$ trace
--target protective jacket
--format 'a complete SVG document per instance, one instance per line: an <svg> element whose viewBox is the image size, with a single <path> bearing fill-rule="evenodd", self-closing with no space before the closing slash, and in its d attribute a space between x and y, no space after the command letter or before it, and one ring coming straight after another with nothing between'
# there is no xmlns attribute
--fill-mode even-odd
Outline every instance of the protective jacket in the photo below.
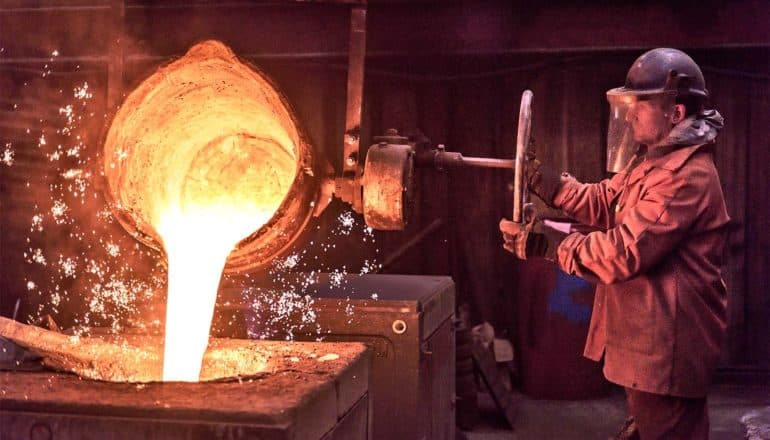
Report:
<svg viewBox="0 0 770 440"><path fill-rule="evenodd" d="M623 386L651 393L690 397L705 397L718 360L726 328L726 288L721 276L720 268L729 218L711 151L713 144L658 147L634 159L624 170L611 178L595 184L582 184L567 174L552 203L579 222L603 228L588 234L572 233L562 241L557 251L558 263L565 272L598 282L593 312L584 354L597 362L604 356L604 374L608 380Z"/></svg>

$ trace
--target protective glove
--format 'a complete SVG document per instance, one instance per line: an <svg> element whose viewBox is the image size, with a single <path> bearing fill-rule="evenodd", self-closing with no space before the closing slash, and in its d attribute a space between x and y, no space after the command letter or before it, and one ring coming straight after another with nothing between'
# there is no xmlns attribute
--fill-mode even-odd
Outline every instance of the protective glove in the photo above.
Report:
<svg viewBox="0 0 770 440"><path fill-rule="evenodd" d="M535 218L526 224L513 222L502 218L499 224L499 228L502 233L504 241L503 247L520 259L524 260L534 257L541 257L551 261L556 261L556 252L559 245L566 235L566 234L545 226L539 219Z"/></svg>
<svg viewBox="0 0 770 440"><path fill-rule="evenodd" d="M544 201L548 205L553 207L553 200L561 187L562 183L561 178L561 173L550 167L541 163L540 161L533 157L527 161L525 168L525 176L529 190L534 193Z"/></svg>

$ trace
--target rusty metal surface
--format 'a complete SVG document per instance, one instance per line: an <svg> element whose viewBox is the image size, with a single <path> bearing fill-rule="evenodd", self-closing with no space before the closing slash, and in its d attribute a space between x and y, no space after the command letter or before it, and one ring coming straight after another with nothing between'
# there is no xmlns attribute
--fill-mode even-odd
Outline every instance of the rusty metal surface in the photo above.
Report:
<svg viewBox="0 0 770 440"><path fill-rule="evenodd" d="M222 382L130 384L85 380L70 374L43 372L0 372L0 409L4 422L0 430L3 438L16 438L18 426L10 426L13 419L24 425L32 414L44 419L52 414L73 421L65 428L76 429L78 424L87 421L108 427L121 426L136 429L148 423L175 424L179 430L189 425L243 425L260 434L270 434L260 438L316 439L333 430L336 424L367 395L369 376L369 353L361 343L290 343L266 342L278 351L284 350L288 354L299 354L303 358L295 363L290 355L284 363L259 377ZM320 361L320 354L337 353L339 358ZM192 435L178 438L213 438ZM362 421L355 423L360 428Z"/></svg>
<svg viewBox="0 0 770 440"><path fill-rule="evenodd" d="M373 360L371 368L372 431L374 439L417 439L454 440L454 425L455 357L454 332L451 325L454 306L454 284L446 277L415 277L379 275L375 277L396 277L379 284L375 282L355 284L357 280L350 280L359 292L376 292L379 300L319 299L318 321L322 328L331 330L325 339L332 341L363 341L373 349ZM353 304L354 312L352 318L340 312L348 304ZM397 320L404 323L403 332L397 332ZM331 297L334 292L324 292ZM424 278L423 283L417 278Z"/></svg>
<svg viewBox="0 0 770 440"><path fill-rule="evenodd" d="M452 320L454 309L454 284L450 277L397 275L347 275L337 284L330 281L329 276L323 276L306 292L315 298L316 322L324 332L326 341L358 341L366 343L372 350L370 397L372 401L372 431L374 439L454 439L454 408L452 400L455 387L455 350ZM297 317L294 337L313 339L318 336L314 327L303 329ZM223 296L231 296L234 292L222 292ZM352 314L345 311L352 308Z"/></svg>
<svg viewBox="0 0 770 440"><path fill-rule="evenodd" d="M370 411L371 401L368 394L362 398L343 416L335 427L322 438L322 440L358 440L375 439L371 434L371 424Z"/></svg>
<svg viewBox="0 0 770 440"><path fill-rule="evenodd" d="M373 361L371 369L372 429L374 439L419 439L450 440L454 438L454 407L453 398L455 389L454 336L450 317L445 317L432 333L422 335L417 329L423 326L419 315L411 315L400 313L397 308L382 307L380 312L363 316L349 325L341 325L333 328L327 339L335 341L363 341L373 348ZM401 335L393 331L393 322L402 319L406 325L406 331Z"/></svg>
<svg viewBox="0 0 770 440"><path fill-rule="evenodd" d="M360 154L361 120L363 97L364 71L366 46L366 16L367 10L365 4L350 6L350 23L348 49L348 60L346 110L346 118L342 152L342 166L341 171L334 181L334 195L349 204L357 212L362 212L363 208L361 181L363 169Z"/></svg>
<svg viewBox="0 0 770 440"><path fill-rule="evenodd" d="M331 274L319 274L317 281L306 288L305 293L314 298L313 309L316 313L316 323L302 324L302 315L290 315L286 317L296 325L297 332L307 332L315 338L317 325L324 331L343 331L364 335L374 334L395 340L404 340L410 338L424 339L433 333L443 322L455 313L455 284L450 277L440 276L379 274L355 275L346 275L332 279ZM232 304L241 304L242 289L230 288L221 290L219 296ZM231 316L230 313L253 313L247 305L220 306L220 318ZM230 332L223 332L220 336L243 338L247 337L246 329L229 326ZM391 331L394 319L404 320L407 324L406 332L396 335ZM275 287L267 283L257 288L267 290ZM254 333L260 333L262 329L256 328ZM298 280L303 279L303 275L298 273ZM219 329L225 325L213 325Z"/></svg>
<svg viewBox="0 0 770 440"><path fill-rule="evenodd" d="M403 230L406 226L412 206L414 190L413 169L413 159L414 153L411 145L401 144L390 144L383 142L370 147L368 151L362 180L363 190L363 213L367 225L378 230Z"/></svg>
<svg viewBox="0 0 770 440"><path fill-rule="evenodd" d="M0 438L19 439L42 439L75 440L89 439L134 440L140 438L146 440L209 440L213 439L242 440L298 440L313 439L312 433L292 425L274 425L254 423L221 423L216 421L164 419L159 417L147 418L77 415L46 412L26 412L4 411L0 408ZM369 439L368 415L369 397L365 395L327 432L323 435L322 440ZM313 425L313 419L299 422L304 425Z"/></svg>
<svg viewBox="0 0 770 440"><path fill-rule="evenodd" d="M141 335L121 335L102 338L71 336L20 323L0 317L0 335L41 355L45 365L56 370L75 373L84 378L117 382L156 382L162 379L162 367L163 339L157 336ZM317 370L322 372L341 359L345 362L358 356L364 350L362 346L326 345L314 343L287 344L275 341L264 341L212 338L204 356L200 379L204 381L219 380L240 377L263 377L277 371L292 370Z"/></svg>
<svg viewBox="0 0 770 440"><path fill-rule="evenodd" d="M364 65L366 45L366 5L358 5L351 7L350 20L347 90L346 122L343 148L343 174L352 174L355 178L360 172L360 160L359 155L361 118L363 97Z"/></svg>

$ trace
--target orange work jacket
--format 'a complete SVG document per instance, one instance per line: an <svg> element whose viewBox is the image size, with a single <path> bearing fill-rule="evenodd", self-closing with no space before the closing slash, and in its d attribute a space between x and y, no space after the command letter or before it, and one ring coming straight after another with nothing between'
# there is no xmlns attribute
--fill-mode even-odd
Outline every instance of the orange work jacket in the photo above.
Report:
<svg viewBox="0 0 770 440"><path fill-rule="evenodd" d="M604 373L607 379L622 386L652 393L690 397L705 397L719 358L726 327L726 289L720 270L729 219L717 171L710 153L711 144L680 147L660 147L635 160L621 173L595 184L582 184L567 174L562 177L563 184L553 201L556 206L580 222L601 228L599 232L569 234L557 249L557 260L563 271L597 282L593 313L584 353L586 357L598 361L604 356Z"/></svg>

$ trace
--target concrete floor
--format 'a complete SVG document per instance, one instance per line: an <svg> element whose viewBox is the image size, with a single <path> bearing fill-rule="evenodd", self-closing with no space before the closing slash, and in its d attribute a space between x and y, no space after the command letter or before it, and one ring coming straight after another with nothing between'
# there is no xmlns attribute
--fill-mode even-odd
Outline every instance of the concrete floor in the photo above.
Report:
<svg viewBox="0 0 770 440"><path fill-rule="evenodd" d="M564 440L605 439L611 438L619 429L626 417L626 405L623 391L619 387L605 397L590 400L572 401L536 400L519 393L514 394L517 405L517 420L514 430L507 429L503 418L497 414L491 399L487 394L480 394L481 420L476 429L464 432L468 440L521 440L560 439ZM715 385L709 396L709 409L711 428L711 440L733 440L737 439L770 440L770 384L757 385Z"/></svg>

